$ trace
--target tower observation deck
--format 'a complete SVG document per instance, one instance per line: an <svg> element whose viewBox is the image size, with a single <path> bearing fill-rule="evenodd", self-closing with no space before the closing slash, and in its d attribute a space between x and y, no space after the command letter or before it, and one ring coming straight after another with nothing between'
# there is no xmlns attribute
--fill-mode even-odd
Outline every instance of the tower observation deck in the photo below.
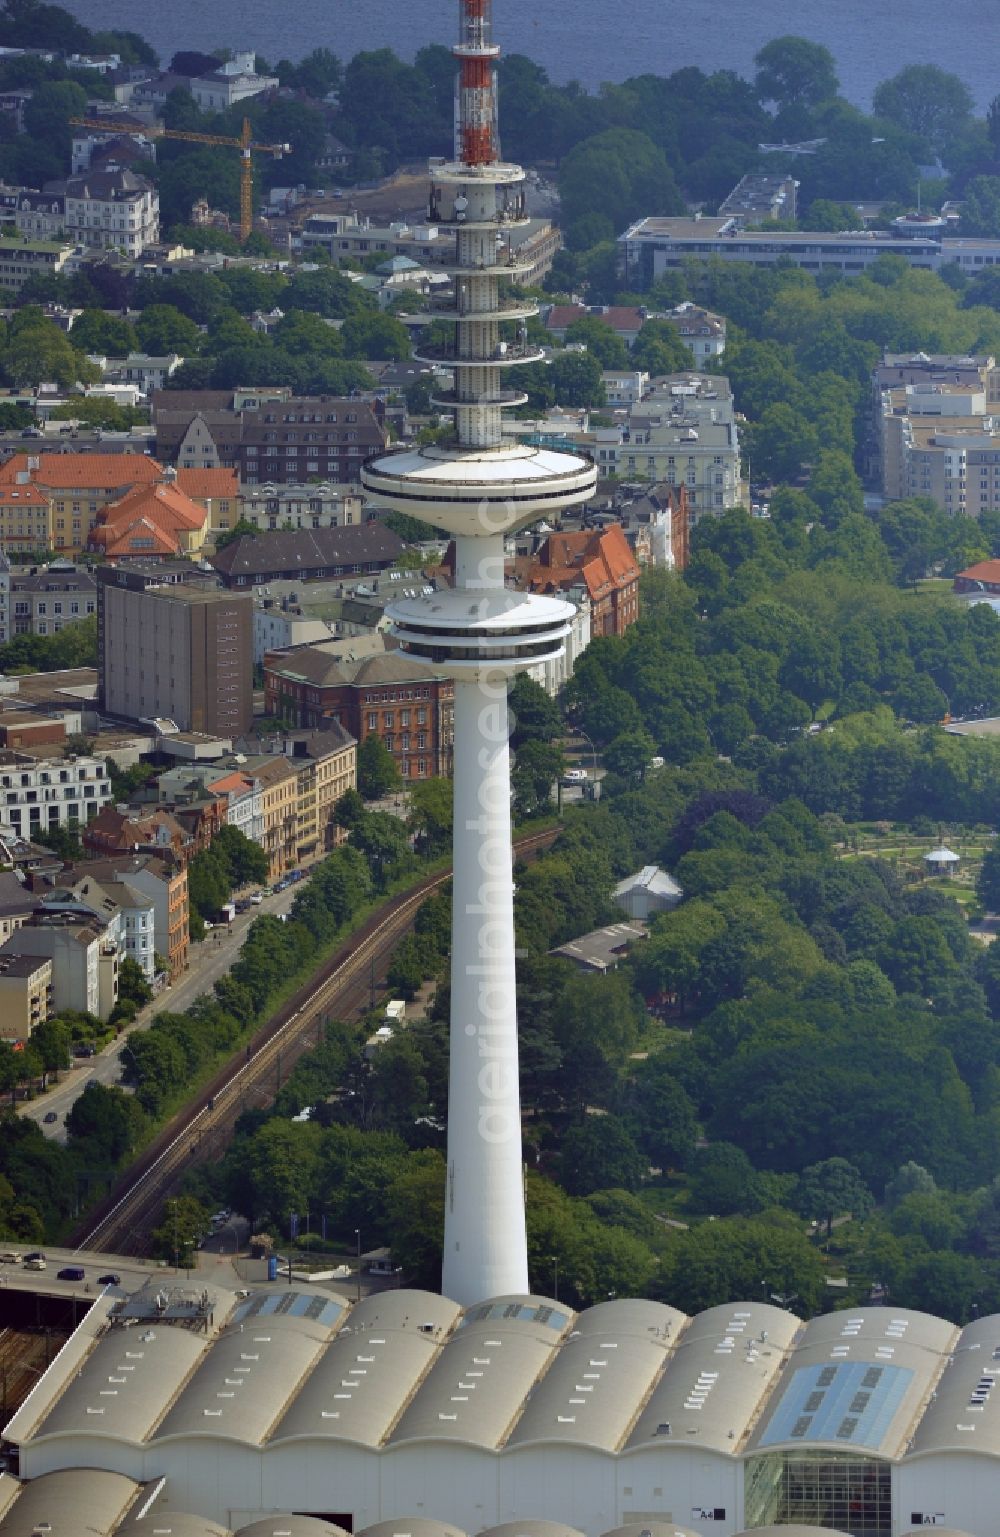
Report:
<svg viewBox="0 0 1000 1537"><path fill-rule="evenodd" d="M515 283L523 268L510 241L511 228L526 221L522 168L500 159L491 0L459 0L456 142L453 161L432 165L431 214L437 223L456 231L452 300L433 308L433 317L454 327L453 340L444 347L418 346L415 356L450 368L455 386L435 399L455 417L451 441L380 454L362 467L362 483L376 501L445 529L456 541L455 588L391 604L387 613L401 648L455 679L453 909L447 1179L442 1292L461 1304L528 1291L516 1019L507 688L516 672L561 654L574 609L563 600L507 590L504 583L504 539L519 529L591 498L597 473L589 457L523 445L503 436L503 409L527 398L503 382L511 366L542 360L542 351L527 340L526 321L537 309L528 299L501 297L501 283Z"/></svg>

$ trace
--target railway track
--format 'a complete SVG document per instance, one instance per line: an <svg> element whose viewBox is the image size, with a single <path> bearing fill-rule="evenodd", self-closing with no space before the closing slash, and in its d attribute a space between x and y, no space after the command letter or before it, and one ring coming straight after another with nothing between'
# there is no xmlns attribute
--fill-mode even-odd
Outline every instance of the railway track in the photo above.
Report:
<svg viewBox="0 0 1000 1537"><path fill-rule="evenodd" d="M256 1034L243 1054L234 1056L174 1118L131 1167L73 1237L77 1252L104 1251L125 1254L142 1254L161 1204L177 1178L202 1158L217 1154L249 1100L253 1103L262 1091L268 1100L274 1097L282 1066L287 1068L314 1043L316 1027L333 1017L349 1018L366 1008L373 979L383 969L399 941L411 927L422 902L451 878L450 869L422 880L417 887L379 908ZM514 841L515 858L530 859L554 841L559 829L551 828Z"/></svg>

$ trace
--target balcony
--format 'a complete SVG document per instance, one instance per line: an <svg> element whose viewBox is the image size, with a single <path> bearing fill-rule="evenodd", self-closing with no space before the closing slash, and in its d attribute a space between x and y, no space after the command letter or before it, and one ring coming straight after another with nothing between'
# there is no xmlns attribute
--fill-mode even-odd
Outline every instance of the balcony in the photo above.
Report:
<svg viewBox="0 0 1000 1537"><path fill-rule="evenodd" d="M416 360L457 369L516 366L542 361L545 353L541 347L527 342L514 343L501 341L490 353L479 356L458 354L454 345L437 344L425 345L418 343L413 354Z"/></svg>

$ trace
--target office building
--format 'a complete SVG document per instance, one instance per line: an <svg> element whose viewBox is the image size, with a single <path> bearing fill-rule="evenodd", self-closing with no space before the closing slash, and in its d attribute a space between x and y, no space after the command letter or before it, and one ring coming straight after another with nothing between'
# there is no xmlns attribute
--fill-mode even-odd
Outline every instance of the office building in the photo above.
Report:
<svg viewBox="0 0 1000 1537"><path fill-rule="evenodd" d="M253 620L251 595L229 592L194 580L160 585L151 571L103 567L98 569L98 633L100 696L105 712L133 721L160 717L173 721L180 730L219 734L231 737L249 729L252 716L252 668Z"/></svg>

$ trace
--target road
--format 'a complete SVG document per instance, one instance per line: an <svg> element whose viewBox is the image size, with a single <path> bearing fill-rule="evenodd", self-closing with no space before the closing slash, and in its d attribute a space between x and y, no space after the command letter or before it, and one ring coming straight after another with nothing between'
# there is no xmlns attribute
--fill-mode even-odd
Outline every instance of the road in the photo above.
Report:
<svg viewBox="0 0 1000 1537"><path fill-rule="evenodd" d="M125 1173L110 1194L84 1222L76 1236L79 1251L117 1249L141 1254L163 1199L181 1175L201 1161L218 1160L242 1111L262 1096L269 1103L284 1066L286 1073L300 1055L315 1043L317 1027L331 1017L354 1019L368 1006L371 977L381 977L400 939L410 930L421 904L452 877L449 869L425 877L417 886L387 901L365 921L260 1030L243 1053L236 1053L190 1103L186 1105ZM514 842L515 856L530 859L556 839L557 826L519 836Z"/></svg>
<svg viewBox="0 0 1000 1537"><path fill-rule="evenodd" d="M227 973L236 960L251 924L258 915L265 913L279 914L289 911L297 892L303 888L305 881L301 881L265 899L263 903L236 917L231 926L210 930L203 942L191 948L192 959L186 972L140 1011L130 1029L146 1029L160 1011L184 1012L222 976ZM61 1143L66 1141L64 1118L88 1083L116 1084L121 1080L123 1052L128 1051L125 1039L115 1039L92 1059L74 1059L74 1065L48 1092L18 1106L18 1113L37 1122L46 1136ZM50 1115L57 1117L53 1122L45 1119Z"/></svg>

